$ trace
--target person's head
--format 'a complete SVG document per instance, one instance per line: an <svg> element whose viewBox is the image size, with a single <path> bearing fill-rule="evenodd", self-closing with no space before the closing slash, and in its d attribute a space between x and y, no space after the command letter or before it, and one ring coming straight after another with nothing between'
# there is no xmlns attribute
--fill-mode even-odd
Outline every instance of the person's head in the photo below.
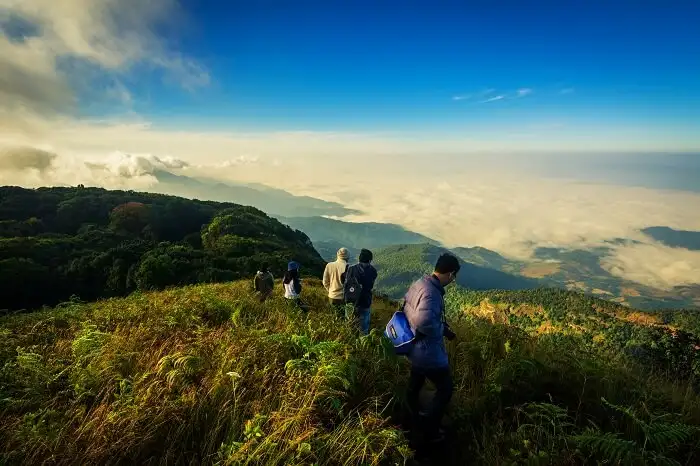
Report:
<svg viewBox="0 0 700 466"><path fill-rule="evenodd" d="M358 261L361 263L370 263L373 259L373 255L371 251L366 249L362 249L359 255Z"/></svg>
<svg viewBox="0 0 700 466"><path fill-rule="evenodd" d="M443 253L438 259L435 266L434 274L439 280L442 286L446 286L453 282L454 282L461 267L459 261L456 256L448 253Z"/></svg>
<svg viewBox="0 0 700 466"><path fill-rule="evenodd" d="M299 277L299 263L292 261L288 263L288 268L283 277L283 282L286 284Z"/></svg>
<svg viewBox="0 0 700 466"><path fill-rule="evenodd" d="M343 247L341 247L337 252L337 259L347 261L349 257L349 253L347 249Z"/></svg>
<svg viewBox="0 0 700 466"><path fill-rule="evenodd" d="M269 264L267 263L262 263L260 268L259 270L264 273L268 272L269 270Z"/></svg>

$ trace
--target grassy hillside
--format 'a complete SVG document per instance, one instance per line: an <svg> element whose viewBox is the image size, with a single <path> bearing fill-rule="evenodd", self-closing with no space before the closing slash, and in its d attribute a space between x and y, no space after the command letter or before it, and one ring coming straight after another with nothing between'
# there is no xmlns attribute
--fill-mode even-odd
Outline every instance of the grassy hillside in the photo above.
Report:
<svg viewBox="0 0 700 466"><path fill-rule="evenodd" d="M89 188L42 188L34 190L4 186L0 190L0 283L0 309L30 309L67 300L73 295L85 300L124 295L134 290L160 289L172 285L222 281L252 276L262 262L269 262L278 277L292 258L301 262L305 273L322 273L324 263L305 234L293 230L254 208L228 203L194 201L170 196Z"/></svg>
<svg viewBox="0 0 700 466"><path fill-rule="evenodd" d="M361 339L328 309L323 290L312 280L303 293L311 309L308 316L291 307L277 295L262 305L250 294L249 283L201 285L86 304L67 304L55 309L0 319L0 464L258 464L262 465L469 464L591 464L605 460L613 464L699 464L700 399L686 379L666 376L654 367L640 366L631 353L610 351L605 345L592 345L572 331L528 332L516 324L495 320L471 311L476 294L450 301L452 325L459 337L448 346L456 387L447 422L448 443L435 450L424 449L405 431L403 403L408 371L406 361L394 357L376 330ZM588 298L568 293L525 304L537 295L505 292L487 298L508 297L534 312L578 313ZM382 328L394 306L378 299L372 325Z"/></svg>
<svg viewBox="0 0 700 466"><path fill-rule="evenodd" d="M426 244L393 246L375 252L375 264L378 271L377 289L393 298L401 298L411 283L424 274L432 272L435 263L438 257L447 250L437 246ZM461 286L476 290L489 289L503 289L507 290L535 288L540 285L537 280L521 277L471 263L461 261L461 269L456 282Z"/></svg>

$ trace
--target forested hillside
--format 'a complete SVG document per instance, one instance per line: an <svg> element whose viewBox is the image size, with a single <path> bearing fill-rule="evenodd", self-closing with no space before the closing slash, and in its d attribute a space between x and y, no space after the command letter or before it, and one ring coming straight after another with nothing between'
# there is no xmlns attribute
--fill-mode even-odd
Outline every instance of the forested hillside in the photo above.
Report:
<svg viewBox="0 0 700 466"><path fill-rule="evenodd" d="M369 222L363 223L352 223L317 216L315 217L278 217L281 222L304 232L309 236L318 252L328 261L335 260L336 251L341 247L349 248L352 258L356 258L360 249L365 248L374 250L400 244L438 244L438 242L418 233L409 231L399 225Z"/></svg>
<svg viewBox="0 0 700 466"><path fill-rule="evenodd" d="M303 272L317 274L322 271L323 262L306 235L293 230L254 208L228 203L189 200L172 196L91 188L43 188L32 190L15 187L1 187L0 196L0 309L30 309L67 300L74 296L82 300L124 295L136 289L145 290L192 283L224 281L253 275L262 262L268 262L279 277L288 261L293 259L301 262Z"/></svg>
<svg viewBox="0 0 700 466"><path fill-rule="evenodd" d="M393 298L400 298L411 283L422 275L431 272L438 257L447 250L438 246L427 244L418 244L414 245L406 245L392 246L375 252L375 265L378 271L377 289ZM535 288L543 284L534 279L514 275L460 260L461 268L456 281L460 286L476 290L495 289L514 290Z"/></svg>

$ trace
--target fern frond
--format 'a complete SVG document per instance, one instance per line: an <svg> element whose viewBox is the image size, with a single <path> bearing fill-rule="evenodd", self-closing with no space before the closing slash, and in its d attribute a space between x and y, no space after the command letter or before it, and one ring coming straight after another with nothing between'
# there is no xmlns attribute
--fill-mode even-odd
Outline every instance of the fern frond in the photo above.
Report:
<svg viewBox="0 0 700 466"><path fill-rule="evenodd" d="M656 451L667 451L685 443L691 438L698 433L698 427L688 425L681 423L675 423L671 424L663 423L654 423L649 426L647 433L649 443L653 446Z"/></svg>
<svg viewBox="0 0 700 466"><path fill-rule="evenodd" d="M588 429L582 433L571 438L583 449L598 457L617 463L630 464L641 457L638 446L635 442L619 438L617 433L601 432Z"/></svg>
<svg viewBox="0 0 700 466"><path fill-rule="evenodd" d="M645 433L648 431L649 425L639 417L636 413L633 408L616 405L608 401L604 397L600 397L603 404L611 408L620 413L625 415L629 418L642 429Z"/></svg>

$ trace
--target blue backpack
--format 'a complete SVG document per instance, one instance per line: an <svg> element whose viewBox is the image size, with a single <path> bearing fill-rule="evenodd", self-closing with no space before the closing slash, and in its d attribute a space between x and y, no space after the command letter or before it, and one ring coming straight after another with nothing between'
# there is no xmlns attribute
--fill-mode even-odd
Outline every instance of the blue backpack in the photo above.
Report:
<svg viewBox="0 0 700 466"><path fill-rule="evenodd" d="M385 334L392 343L396 354L399 355L405 355L409 354L414 343L415 335L411 328L402 306L401 309L395 312L390 320L386 325Z"/></svg>

